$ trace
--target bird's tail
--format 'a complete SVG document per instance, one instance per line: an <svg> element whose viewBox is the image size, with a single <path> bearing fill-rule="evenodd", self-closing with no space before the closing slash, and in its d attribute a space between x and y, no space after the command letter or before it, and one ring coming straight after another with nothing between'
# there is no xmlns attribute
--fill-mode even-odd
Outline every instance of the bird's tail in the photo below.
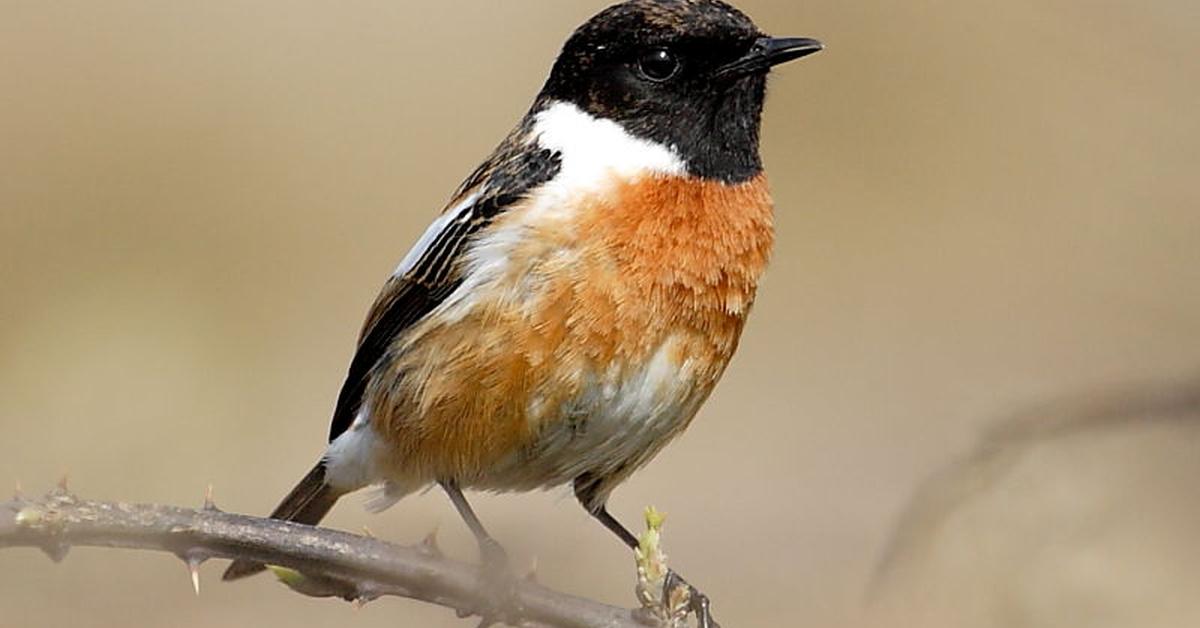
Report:
<svg viewBox="0 0 1200 628"><path fill-rule="evenodd" d="M337 490L325 483L325 467L323 461L317 463L309 473L296 485L271 514L269 518L311 525L315 525L328 513L343 492ZM222 579L228 581L239 579L255 574L266 569L265 565L249 560L235 560L224 573Z"/></svg>

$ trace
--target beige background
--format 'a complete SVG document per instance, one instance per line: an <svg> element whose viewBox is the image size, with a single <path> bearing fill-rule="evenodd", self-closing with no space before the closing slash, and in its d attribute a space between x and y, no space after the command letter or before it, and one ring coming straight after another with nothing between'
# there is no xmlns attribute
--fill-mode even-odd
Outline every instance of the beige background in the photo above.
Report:
<svg viewBox="0 0 1200 628"><path fill-rule="evenodd" d="M824 39L827 52L787 67L773 82L763 149L778 204L778 251L740 353L723 383L686 436L614 495L613 510L632 524L646 503L670 513L665 539L676 567L711 594L725 626L863 626L863 593L904 506L924 478L969 452L984 427L1036 402L1099 392L1130 382L1179 381L1200 367L1200 54L1200 5L1192 0L1129 1L875 2L744 0L740 5L770 32ZM0 479L41 491L67 470L77 491L94 497L198 504L209 482L225 509L263 514L315 458L359 324L376 290L452 189L522 114L567 32L605 3L574 1L169 2L0 0ZM971 510L951 541L938 545L939 527L919 534L940 560L904 553L915 567L884 625L912 625L903 614L930 605L947 625L1196 625L1195 590L1200 561L1181 560L1195 545L1199 434L1188 421L1165 421L1148 434L1132 426L1060 454L1050 446L996 499ZM264 578L222 587L217 564L205 565L205 594L195 599L180 562L163 555L77 550L59 567L32 550L0 551L0 626L465 626L447 611L401 600L382 601L357 612L340 603L302 599ZM543 580L573 592L630 604L630 558L563 493L475 499L482 516L522 564L536 556ZM328 523L410 543L437 526L453 554L473 559L471 539L441 494L409 499L382 516L366 516L352 497ZM1122 543L1094 533L1117 525ZM1105 508L1074 509L1084 495ZM1052 553L1021 559L1035 545Z"/></svg>

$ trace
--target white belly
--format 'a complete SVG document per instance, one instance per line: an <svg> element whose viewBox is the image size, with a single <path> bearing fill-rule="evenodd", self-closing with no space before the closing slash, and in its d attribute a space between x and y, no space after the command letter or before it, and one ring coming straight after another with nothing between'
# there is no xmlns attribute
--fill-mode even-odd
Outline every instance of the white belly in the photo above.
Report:
<svg viewBox="0 0 1200 628"><path fill-rule="evenodd" d="M548 488L568 483L585 473L604 476L616 473L625 474L641 466L686 426L703 400L695 385L691 360L678 358L674 341L669 339L661 345L646 365L622 378L615 368L606 373L592 376L584 384L583 393L563 404L557 420L549 420L532 444L505 458L471 485L475 488L502 491ZM531 407L531 414L540 414L543 408Z"/></svg>

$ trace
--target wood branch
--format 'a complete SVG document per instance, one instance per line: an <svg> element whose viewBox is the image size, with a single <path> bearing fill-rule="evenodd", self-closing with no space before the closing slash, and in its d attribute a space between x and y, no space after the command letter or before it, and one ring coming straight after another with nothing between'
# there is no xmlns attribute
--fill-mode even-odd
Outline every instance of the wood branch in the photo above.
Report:
<svg viewBox="0 0 1200 628"><path fill-rule="evenodd" d="M208 498L203 509L96 501L78 498L62 487L34 501L19 496L0 505L0 547L38 547L56 562L62 560L73 545L170 552L186 562L195 579L197 566L210 558L249 559L289 569L304 575L280 579L299 592L318 597L337 597L362 603L387 595L405 597L445 606L467 618L481 608L479 567L444 558L432 540L415 547L405 547L335 530L222 512ZM548 589L527 579L516 583L512 608L503 620L513 625L530 627L557 626L573 628L644 628L648 625L641 611L621 608Z"/></svg>

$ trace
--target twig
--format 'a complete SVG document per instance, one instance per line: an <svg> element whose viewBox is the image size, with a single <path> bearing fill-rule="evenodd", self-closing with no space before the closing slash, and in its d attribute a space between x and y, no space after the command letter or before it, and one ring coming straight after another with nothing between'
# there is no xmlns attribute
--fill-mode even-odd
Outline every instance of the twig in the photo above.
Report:
<svg viewBox="0 0 1200 628"><path fill-rule="evenodd" d="M198 510L158 505L131 504L84 500L61 488L32 501L19 495L9 502L0 502L0 547L38 547L56 562L62 560L73 545L165 551L180 557L194 575L199 564L211 558L248 559L293 570L293 581L280 577L296 591L319 597L338 597L361 604L387 594L421 600L454 609L464 618L479 607L479 568L445 558L429 540L414 549L334 530L222 512L208 498L204 508ZM526 578L515 584L513 614L504 620L525 627L560 626L570 628L644 628L640 613L548 589Z"/></svg>

